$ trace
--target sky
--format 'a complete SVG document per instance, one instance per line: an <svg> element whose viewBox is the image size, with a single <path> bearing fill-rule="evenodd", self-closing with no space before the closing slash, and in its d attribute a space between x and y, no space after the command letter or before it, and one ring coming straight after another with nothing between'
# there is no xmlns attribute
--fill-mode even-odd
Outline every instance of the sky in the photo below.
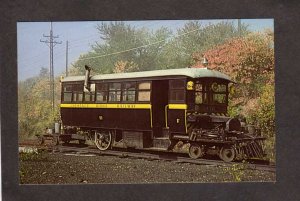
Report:
<svg viewBox="0 0 300 201"><path fill-rule="evenodd" d="M91 46L95 41L99 41L99 35L96 28L97 24L101 24L101 21L87 21L65 22L52 22L54 36L59 36L54 40L62 44L56 44L54 48L54 72L55 76L60 75L64 75L66 67L66 41L69 41L68 58L68 67L78 59L81 54L84 54L91 50ZM40 42L40 40L47 40L47 38L42 35L49 35L50 27L50 22L17 22L17 39L18 61L18 80L21 81L39 74L41 68L44 67L49 69L49 60L50 54L49 48L46 43ZM139 29L145 27L151 30L156 30L163 26L168 28L175 32L177 29L182 27L189 20L156 20L158 21L149 20L147 21L127 21L125 22ZM274 19L242 19L241 22L247 25L250 30L256 32L268 29L274 30ZM225 20L198 20L204 25L219 23ZM227 19L234 23L237 27L237 20L231 19Z"/></svg>

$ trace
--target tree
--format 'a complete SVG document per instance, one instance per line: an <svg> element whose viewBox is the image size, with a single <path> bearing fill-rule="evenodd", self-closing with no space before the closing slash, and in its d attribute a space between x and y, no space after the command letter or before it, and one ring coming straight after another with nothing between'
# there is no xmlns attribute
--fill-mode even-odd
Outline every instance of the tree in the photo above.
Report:
<svg viewBox="0 0 300 201"><path fill-rule="evenodd" d="M221 71L231 76L235 80L240 83L244 86L248 86L248 94L242 94L245 96L252 97L256 97L259 93L259 89L262 86L257 86L257 83L266 83L273 84L274 80L273 76L269 76L274 72L274 58L273 39L273 35L269 30L264 33L253 33L243 37L234 38L222 44L203 53L195 52L192 57L197 61L193 67L203 67L201 63L203 57L207 58L209 62L209 67L216 70Z"/></svg>
<svg viewBox="0 0 300 201"><path fill-rule="evenodd" d="M31 78L18 83L18 104L19 112L18 116L19 130L19 136L21 139L43 134L47 126L48 127L52 127L55 120L59 119L58 114L58 105L60 96L59 93L60 86L58 83L58 79L56 79L56 87L55 91L56 95L55 105L56 105L54 112L52 112L52 106L50 98L49 87L49 73L46 68L42 68L40 72L39 76Z"/></svg>
<svg viewBox="0 0 300 201"><path fill-rule="evenodd" d="M203 26L197 21L191 21L186 24L183 28L178 30L177 35L178 33L178 47L177 51L182 53L176 55L182 55L185 59L185 65L190 67L195 64L195 60L194 53L202 54L206 51L226 42L228 40L239 36L239 32L233 24L232 22L228 21L222 22L215 24L211 24L207 26ZM241 35L245 35L249 33L246 25L242 24L242 29Z"/></svg>
<svg viewBox="0 0 300 201"><path fill-rule="evenodd" d="M239 114L246 116L249 122L257 124L261 127L266 135L274 135L275 102L274 99L274 47L273 33L268 30L263 33L252 33L244 37L240 37L234 38L222 44L203 53L194 52L193 57L198 61L193 67L203 67L200 62L203 57L207 58L209 62L209 68L223 72L229 75L233 79L238 82L235 92L231 94L231 98L229 110L232 115Z"/></svg>
<svg viewBox="0 0 300 201"><path fill-rule="evenodd" d="M168 29L164 28L159 29L156 31L151 33L146 29L136 29L122 22L104 23L96 27L99 32L99 35L102 42L98 42L92 45L92 51L84 55L81 55L78 61L74 64L74 68L82 68L86 64L92 66L95 73L112 73L116 63L124 61L138 66L134 69L143 70L151 70L157 67L156 61L162 61L158 58L161 52L161 48L171 33Z"/></svg>
<svg viewBox="0 0 300 201"><path fill-rule="evenodd" d="M135 70L143 71L160 69L179 68L188 67L194 64L193 52L203 52L215 46L223 43L229 39L238 36L238 32L232 22L223 22L216 24L212 24L204 27L197 21L192 21L185 24L183 28L177 30L177 33L173 35L171 31L164 27L151 32L144 28L138 29L123 22L102 23L96 27L99 33L99 41L92 45L92 51L80 56L79 60L74 63L70 74L83 74L84 70L83 66L86 65L92 66L95 73L113 73L115 66L118 62L126 62L131 63L137 66ZM247 34L247 27L242 24L242 34Z"/></svg>

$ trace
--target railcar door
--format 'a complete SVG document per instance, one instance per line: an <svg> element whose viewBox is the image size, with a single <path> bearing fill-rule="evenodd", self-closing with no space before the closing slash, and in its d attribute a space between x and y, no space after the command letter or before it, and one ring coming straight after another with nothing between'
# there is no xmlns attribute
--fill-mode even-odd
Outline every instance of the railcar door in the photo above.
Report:
<svg viewBox="0 0 300 201"><path fill-rule="evenodd" d="M185 89L186 87L186 79L175 79L169 81L169 102L166 112L167 110L167 117L166 121L169 128L170 133L179 134L185 134L186 132L186 110L187 108L185 95L186 91Z"/></svg>
<svg viewBox="0 0 300 201"><path fill-rule="evenodd" d="M168 80L156 80L152 81L152 94L151 98L152 108L152 114L153 132L153 136L156 137L163 137L162 128L165 127L165 108L168 104L168 89L169 87Z"/></svg>

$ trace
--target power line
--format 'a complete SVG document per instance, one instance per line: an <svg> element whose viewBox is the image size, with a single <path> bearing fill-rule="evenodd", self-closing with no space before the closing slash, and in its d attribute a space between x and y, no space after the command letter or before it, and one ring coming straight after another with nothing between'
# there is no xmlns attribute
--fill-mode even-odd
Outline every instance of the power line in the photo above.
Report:
<svg viewBox="0 0 300 201"><path fill-rule="evenodd" d="M162 40L156 41L156 42L144 45L121 51L108 54L96 56L84 58L80 58L77 60L85 60L97 58L100 58L113 55L119 54L127 52L141 48L146 47L160 43L165 41L168 39L164 39ZM199 31L199 29L194 29L194 30L180 34L174 37L174 39L193 32Z"/></svg>
<svg viewBox="0 0 300 201"><path fill-rule="evenodd" d="M40 40L40 42L42 42L46 44L50 49L50 83L50 91L52 98L52 110L54 113L54 102L55 98L54 91L54 75L53 58L53 50L54 46L58 44L62 44L61 40L60 42L55 41L54 39L59 37L58 35L56 36L53 35L53 31L52 22L50 22L50 34L48 35L44 35L43 33L43 37L48 38L50 39L44 40Z"/></svg>

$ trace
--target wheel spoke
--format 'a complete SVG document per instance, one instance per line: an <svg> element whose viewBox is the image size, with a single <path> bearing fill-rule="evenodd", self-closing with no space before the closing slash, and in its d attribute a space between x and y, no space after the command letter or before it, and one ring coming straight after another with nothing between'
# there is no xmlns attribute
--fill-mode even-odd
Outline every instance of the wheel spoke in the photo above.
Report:
<svg viewBox="0 0 300 201"><path fill-rule="evenodd" d="M111 133L107 132L102 132L104 131L95 133L95 143L98 149L103 150L105 150L109 148L111 144L112 139L111 137Z"/></svg>
<svg viewBox="0 0 300 201"><path fill-rule="evenodd" d="M236 155L235 151L233 147L222 147L220 151L219 156L222 160L226 162L230 162L234 160Z"/></svg>
<svg viewBox="0 0 300 201"><path fill-rule="evenodd" d="M202 157L204 155L203 148L198 144L191 144L189 150L189 155L191 158L196 159Z"/></svg>

